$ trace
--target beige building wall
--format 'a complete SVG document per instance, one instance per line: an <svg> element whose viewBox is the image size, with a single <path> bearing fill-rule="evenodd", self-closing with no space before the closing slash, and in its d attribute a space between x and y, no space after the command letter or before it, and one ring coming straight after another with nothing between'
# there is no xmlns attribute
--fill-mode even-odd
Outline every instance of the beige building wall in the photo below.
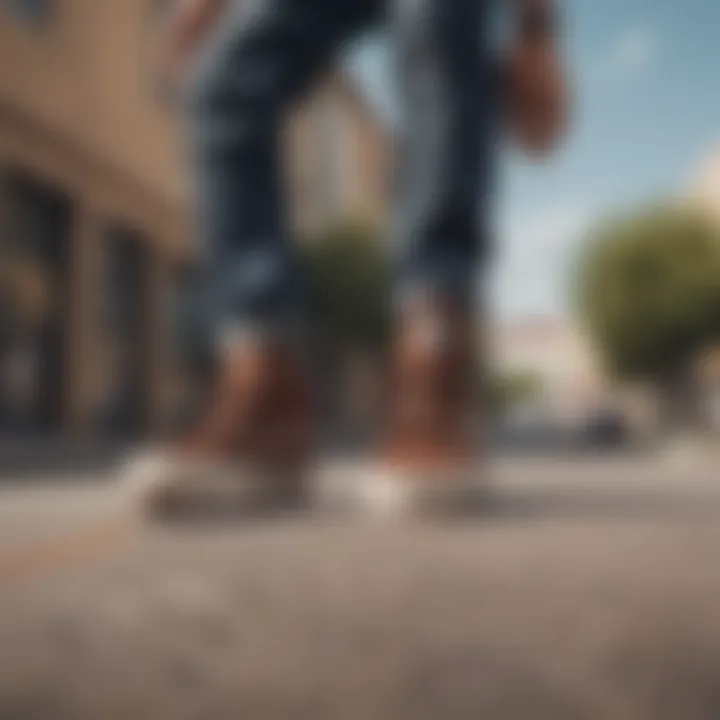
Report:
<svg viewBox="0 0 720 720"><path fill-rule="evenodd" d="M390 137L357 88L346 75L338 73L325 78L314 92L295 110L289 121L286 139L291 217L300 236L310 235L337 221L350 219L364 221L382 228L386 226L388 214L388 196L391 156Z"/></svg>
<svg viewBox="0 0 720 720"><path fill-rule="evenodd" d="M181 128L176 115L156 92L152 70L153 37L157 27L152 10L153 3L141 0L53 0L46 22L36 25L22 20L6 6L0 9L0 100L22 117L35 119L45 129L93 158L95 162L110 165L116 172L139 182L145 191L167 202L186 200L186 179L180 142Z"/></svg>

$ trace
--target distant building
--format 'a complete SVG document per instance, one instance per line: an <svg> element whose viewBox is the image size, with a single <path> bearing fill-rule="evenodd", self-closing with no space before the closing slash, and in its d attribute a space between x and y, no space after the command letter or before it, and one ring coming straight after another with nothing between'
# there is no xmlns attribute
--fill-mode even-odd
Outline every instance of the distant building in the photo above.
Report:
<svg viewBox="0 0 720 720"><path fill-rule="evenodd" d="M388 130L359 88L346 74L336 73L327 78L307 99L290 118L287 136L287 155L289 166L291 212L297 232L301 235L312 234L339 220L350 219L368 223L381 229L387 226L391 151Z"/></svg>
<svg viewBox="0 0 720 720"><path fill-rule="evenodd" d="M690 201L715 214L720 220L720 146L708 154L699 167L696 175L693 179L690 189Z"/></svg>
<svg viewBox="0 0 720 720"><path fill-rule="evenodd" d="M495 327L491 350L495 368L500 373L527 372L536 374L542 385L543 390L534 410L549 421L560 425L575 426L598 413L611 412L622 416L635 436L639 438L655 432L662 418L658 394L652 386L641 383L624 384L614 381L604 372L597 352L593 347L592 339L571 323L558 318L529 316Z"/></svg>
<svg viewBox="0 0 720 720"><path fill-rule="evenodd" d="M701 353L695 368L698 385L698 392L701 399L701 410L705 420L715 431L720 430L720 347L712 347ZM720 145L709 152L706 157L701 163L690 187L690 202L713 214L720 221Z"/></svg>
<svg viewBox="0 0 720 720"><path fill-rule="evenodd" d="M43 431L103 429L107 416L124 427L142 431L158 426L174 363L167 303L194 254L189 179L184 162L183 126L173 107L159 94L151 72L157 27L157 0L96 1L78 0L46 0L42 2L0 2L0 264L4 253L31 255L49 287L46 318L21 340L37 354L35 426ZM310 234L338 217L357 216L382 225L385 220L389 139L384 128L348 77L335 75L327 79L290 120L287 134L291 211L299 234Z"/></svg>
<svg viewBox="0 0 720 720"><path fill-rule="evenodd" d="M491 349L494 367L500 373L531 373L537 376L542 386L542 395L537 401L548 415L559 421L573 421L598 408L607 397L606 383L603 375L599 369L588 339L569 323L557 318L541 316L529 316L496 326L492 334Z"/></svg>

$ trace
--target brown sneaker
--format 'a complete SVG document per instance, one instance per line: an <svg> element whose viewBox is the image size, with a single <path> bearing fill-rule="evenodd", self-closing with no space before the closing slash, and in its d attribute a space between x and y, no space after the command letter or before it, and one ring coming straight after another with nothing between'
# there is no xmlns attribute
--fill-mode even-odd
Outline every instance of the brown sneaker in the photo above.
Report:
<svg viewBox="0 0 720 720"><path fill-rule="evenodd" d="M470 428L475 371L475 336L471 312L438 297L425 297L407 310L400 319L393 355L392 380L393 393L388 441L383 454L389 465L412 469L444 466L467 461L471 455Z"/></svg>
<svg viewBox="0 0 720 720"><path fill-rule="evenodd" d="M202 510L221 512L255 511L300 502L304 491L304 474L310 455L310 403L308 382L296 359L284 348L265 340L249 340L230 348L222 359L217 382L205 415L192 434L180 443L132 463L125 477L129 487L140 493L153 514L193 513Z"/></svg>
<svg viewBox="0 0 720 720"><path fill-rule="evenodd" d="M355 471L335 482L336 499L345 494L345 502L376 514L389 514L465 510L477 494L478 483L474 450L476 443L473 431L477 369L476 335L472 312L444 298L428 296L406 310L400 318L393 352L391 409L386 441L381 451L379 461L359 472Z"/></svg>

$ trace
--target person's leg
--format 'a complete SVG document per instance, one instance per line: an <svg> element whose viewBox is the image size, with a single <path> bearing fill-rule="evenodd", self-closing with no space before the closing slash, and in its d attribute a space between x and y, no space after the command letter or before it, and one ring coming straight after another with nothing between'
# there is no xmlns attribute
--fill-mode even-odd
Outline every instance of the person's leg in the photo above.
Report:
<svg viewBox="0 0 720 720"><path fill-rule="evenodd" d="M396 219L395 230L399 267L400 297L412 294L415 289L430 289L470 301L487 244L486 209L490 193L497 118L495 73L489 39L490 11L496 0L393 0L392 18L400 105L401 129L397 160Z"/></svg>
<svg viewBox="0 0 720 720"><path fill-rule="evenodd" d="M332 60L341 44L371 21L378 0L245 0L234 3L216 34L200 58L192 104L199 197L199 227L204 250L208 308L216 340L237 335L247 329L285 329L296 321L302 307L294 255L284 213L280 172L280 134L285 110Z"/></svg>
<svg viewBox="0 0 720 720"><path fill-rule="evenodd" d="M140 464L133 481L148 489L151 507L165 511L188 500L186 477L192 489L218 477L218 471L208 472L208 461L231 460L228 469L238 488L237 460L252 462L253 471L245 484L265 497L267 488L295 488L309 449L309 396L307 380L290 337L302 309L293 251L284 217L280 171L280 136L285 111L329 63L342 43L372 19L374 0L232 0L226 16L200 56L191 99L191 117L199 195L198 225L204 253L201 284L204 291L204 305L217 353L215 387L207 409L187 439L163 457L163 463Z"/></svg>
<svg viewBox="0 0 720 720"><path fill-rule="evenodd" d="M487 206L490 194L496 118L495 76L488 39L490 0L394 0L394 32L397 45L402 127L398 161L396 243L398 254L398 311L395 349L394 418L390 454L393 458L423 464L468 458L473 437L468 426L477 377L478 320L475 311L475 293L487 248Z"/></svg>
<svg viewBox="0 0 720 720"><path fill-rule="evenodd" d="M486 248L485 207L488 200L496 112L494 72L485 31L492 0L391 0L393 38L396 42L401 125L396 172L397 211L394 237L397 265L396 311L388 437L378 459L360 473L354 485L344 479L337 489L339 502L358 503L372 512L400 512L465 508L476 492L473 461L472 400L477 370L474 292Z"/></svg>

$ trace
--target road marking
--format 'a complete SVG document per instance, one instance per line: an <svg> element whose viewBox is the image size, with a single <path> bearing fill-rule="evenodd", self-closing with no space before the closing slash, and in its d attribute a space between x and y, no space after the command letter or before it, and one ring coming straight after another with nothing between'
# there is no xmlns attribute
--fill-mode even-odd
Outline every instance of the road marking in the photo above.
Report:
<svg viewBox="0 0 720 720"><path fill-rule="evenodd" d="M45 575L68 567L77 566L113 553L128 545L132 529L132 523L125 518L112 517L103 521L96 521L24 546L9 552L0 554L0 586L7 587L9 583L17 583Z"/></svg>

